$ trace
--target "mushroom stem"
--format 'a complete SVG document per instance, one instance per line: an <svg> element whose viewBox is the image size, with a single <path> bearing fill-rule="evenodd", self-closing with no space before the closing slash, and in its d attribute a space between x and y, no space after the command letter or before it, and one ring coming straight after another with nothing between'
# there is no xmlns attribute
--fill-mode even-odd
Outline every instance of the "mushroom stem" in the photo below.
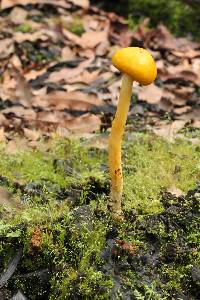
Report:
<svg viewBox="0 0 200 300"><path fill-rule="evenodd" d="M111 133L109 139L109 167L111 182L111 187L109 207L112 213L114 219L121 219L122 217L121 203L123 187L123 179L121 161L121 150L122 138L123 136L129 108L132 92L133 79L128 75L124 74L122 78L122 84L120 92L119 100L115 117L112 123Z"/></svg>

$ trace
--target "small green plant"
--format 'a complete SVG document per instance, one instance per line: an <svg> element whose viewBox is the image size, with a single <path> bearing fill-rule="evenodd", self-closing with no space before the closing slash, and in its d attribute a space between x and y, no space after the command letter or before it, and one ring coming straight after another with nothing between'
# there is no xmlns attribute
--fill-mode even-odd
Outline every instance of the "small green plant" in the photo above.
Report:
<svg viewBox="0 0 200 300"><path fill-rule="evenodd" d="M84 33L85 30L84 29L83 23L81 19L82 18L76 17L74 17L69 27L69 30L73 33L79 36L83 35L81 34Z"/></svg>
<svg viewBox="0 0 200 300"><path fill-rule="evenodd" d="M24 24L17 25L14 29L15 32L29 33L33 33L35 31L31 26L29 23L22 23Z"/></svg>

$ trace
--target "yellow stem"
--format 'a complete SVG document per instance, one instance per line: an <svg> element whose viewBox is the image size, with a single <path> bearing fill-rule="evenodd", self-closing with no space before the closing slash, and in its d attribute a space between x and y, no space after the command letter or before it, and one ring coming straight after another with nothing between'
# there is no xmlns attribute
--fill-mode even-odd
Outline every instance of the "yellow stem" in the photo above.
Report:
<svg viewBox="0 0 200 300"><path fill-rule="evenodd" d="M123 187L123 179L121 161L121 149L122 139L124 132L127 116L129 109L132 92L132 86L133 82L132 78L128 75L124 74L122 80L122 84L116 114L114 119L112 123L112 127L111 132L109 139L109 167L111 182L111 186L110 199L109 206L114 218L119 218L122 214L121 207L121 203Z"/></svg>

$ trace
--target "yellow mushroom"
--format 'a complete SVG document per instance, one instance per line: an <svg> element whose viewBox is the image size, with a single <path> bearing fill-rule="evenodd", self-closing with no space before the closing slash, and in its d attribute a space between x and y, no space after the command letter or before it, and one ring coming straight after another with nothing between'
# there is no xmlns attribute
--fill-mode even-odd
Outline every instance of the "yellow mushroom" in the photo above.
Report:
<svg viewBox="0 0 200 300"><path fill-rule="evenodd" d="M122 219L121 201L122 197L123 185L123 179L121 161L121 149L122 139L126 122L132 93L132 89L133 81L137 81L142 85L147 85L152 83L155 79L157 75L157 70L155 62L153 58L149 52L145 49L137 47L129 47L117 50L114 54L112 58L112 62L114 66L122 72L123 72L122 83L117 109L115 117L112 123L112 127L111 132L109 139L109 167L111 182L111 187L110 196L109 207L112 213L114 219Z"/></svg>

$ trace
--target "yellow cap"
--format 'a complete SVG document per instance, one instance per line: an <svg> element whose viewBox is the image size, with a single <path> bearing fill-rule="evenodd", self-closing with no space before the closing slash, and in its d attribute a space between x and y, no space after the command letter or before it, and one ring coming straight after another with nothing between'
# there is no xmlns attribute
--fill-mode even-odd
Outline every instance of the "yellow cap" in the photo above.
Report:
<svg viewBox="0 0 200 300"><path fill-rule="evenodd" d="M147 85L152 83L155 79L157 75L157 70L155 62L151 54L145 49L137 47L127 47L129 48L124 48L117 50L114 54L112 58L112 62L114 66L122 72L127 74L133 78L133 79L143 85Z"/></svg>

